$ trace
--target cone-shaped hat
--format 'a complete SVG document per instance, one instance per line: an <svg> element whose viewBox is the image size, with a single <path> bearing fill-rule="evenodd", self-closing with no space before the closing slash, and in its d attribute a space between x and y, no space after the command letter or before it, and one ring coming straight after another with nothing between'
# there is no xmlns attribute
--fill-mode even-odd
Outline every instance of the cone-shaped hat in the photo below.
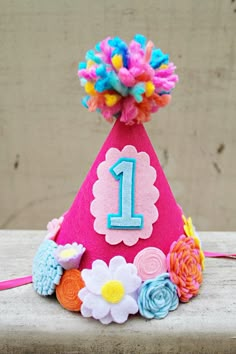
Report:
<svg viewBox="0 0 236 354"><path fill-rule="evenodd" d="M162 250L166 254L169 252L170 246L183 232L183 224L181 211L174 198L168 183L153 147L147 134L143 124L128 126L117 120L96 158L81 187L71 207L64 217L64 220L56 239L57 244L63 244L77 242L85 247L86 251L81 262L81 268L90 268L93 261L97 259L101 259L108 263L113 256L120 255L125 257L126 261L133 262L134 258L138 252L147 247L156 247ZM98 168L106 159L106 155L109 150L112 153L113 148L117 149L117 161L121 158L133 158L137 155L136 162L136 179L140 180L145 190L150 189L149 194L144 194L143 198L148 197L138 209L134 201L134 213L142 215L142 208L153 208L154 210L151 220L143 220L143 227L135 229L108 229L106 217L100 222L104 222L103 228L106 233L113 232L113 245L106 241L106 237L100 234L96 231L95 220L96 210L91 210L91 205L95 198L93 191L96 182L104 183L98 178ZM109 171L109 165L105 171L100 171L108 174L108 178L113 179L114 183L110 185L109 181L97 191L96 202L96 206L99 218L99 210L103 208L108 200L107 215L118 213L119 203L122 203L119 197L119 188L120 180L116 180ZM138 158L140 153L151 160L149 164L142 166L137 165L144 162ZM150 223L147 227L152 229L148 238L144 239L141 235L146 232L146 223ZM126 245L124 242L126 234L130 234L130 239L134 238L134 243ZM155 177L150 181L148 175L151 166L151 172ZM120 241L120 235L124 233L124 241ZM141 191L135 190L135 197ZM109 205L109 197L114 201ZM110 189L117 184L117 188L112 190ZM136 183L136 188L143 188ZM115 165L113 159L110 164ZM99 199L99 191L102 194ZM150 201L151 206L147 206ZM149 219L151 215L146 215ZM130 149L132 152L130 157Z"/></svg>
<svg viewBox="0 0 236 354"><path fill-rule="evenodd" d="M105 324L112 322L124 323L130 314L138 313L147 318L164 318L168 313L178 307L179 301L186 302L198 294L201 283L204 257L199 240L191 221L183 216L181 209L176 202L143 123L149 121L151 114L170 102L170 94L178 79L174 64L169 62L169 57L140 35L136 35L133 41L128 45L119 38L107 38L96 45L95 49L87 52L86 61L79 65L79 76L87 94L82 101L84 106L90 110L100 112L107 121L115 121L114 125L96 158L69 210L61 218L49 221L46 239L39 248L33 263L33 281L35 290L42 295L50 295L55 291L58 300L62 306L71 311L80 311L83 317L92 317Z"/></svg>

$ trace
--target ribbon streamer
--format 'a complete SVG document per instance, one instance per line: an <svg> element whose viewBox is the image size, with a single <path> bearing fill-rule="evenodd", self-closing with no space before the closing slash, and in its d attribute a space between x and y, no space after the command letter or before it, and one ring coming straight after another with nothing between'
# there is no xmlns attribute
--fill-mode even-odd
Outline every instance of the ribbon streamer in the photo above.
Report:
<svg viewBox="0 0 236 354"><path fill-rule="evenodd" d="M211 252L205 251L204 253L205 257L212 258L231 258L236 259L236 253L234 254L221 253L217 252Z"/></svg>
<svg viewBox="0 0 236 354"><path fill-rule="evenodd" d="M5 281L1 281L0 284L0 291L14 288L28 284L32 283L32 276L27 276L19 278L18 278Z"/></svg>

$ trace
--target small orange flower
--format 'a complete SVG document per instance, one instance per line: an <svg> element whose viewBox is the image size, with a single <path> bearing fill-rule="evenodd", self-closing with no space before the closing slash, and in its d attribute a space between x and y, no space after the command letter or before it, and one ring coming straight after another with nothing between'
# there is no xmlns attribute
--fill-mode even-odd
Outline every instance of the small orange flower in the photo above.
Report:
<svg viewBox="0 0 236 354"><path fill-rule="evenodd" d="M66 270L62 276L61 280L59 284L56 288L56 295L57 299L62 306L66 309L72 311L80 311L80 308L82 304L82 302L78 296L78 294L79 290L83 288L85 285L83 279L82 279L80 271L76 269L69 269L71 270Z"/></svg>
<svg viewBox="0 0 236 354"><path fill-rule="evenodd" d="M188 302L192 297L197 295L199 291L200 285L202 282L202 274L201 261L200 250L196 246L193 238L182 235L178 240L173 243L167 256L167 260L168 272L170 273L170 277L173 283L176 284L179 297L181 302Z"/></svg>

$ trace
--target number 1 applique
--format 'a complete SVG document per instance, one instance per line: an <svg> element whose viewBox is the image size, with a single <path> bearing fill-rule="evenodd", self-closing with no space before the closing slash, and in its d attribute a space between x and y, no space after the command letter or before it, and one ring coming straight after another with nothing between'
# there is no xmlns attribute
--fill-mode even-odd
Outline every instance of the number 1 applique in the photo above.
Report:
<svg viewBox="0 0 236 354"><path fill-rule="evenodd" d="M108 229L141 229L143 226L143 215L134 214L135 204L135 191L136 169L136 159L132 158L121 158L109 169L114 178L119 181L119 200L118 204L119 214L108 214Z"/></svg>
<svg viewBox="0 0 236 354"><path fill-rule="evenodd" d="M94 226L95 231L100 234L105 235L105 241L112 245L122 242L129 247L137 243L139 239L146 239L150 237L153 229L152 225L158 218L158 211L155 204L159 197L159 191L154 185L156 178L156 171L150 164L150 159L148 154L144 152L138 152L134 146L127 145L121 151L115 148L111 148L107 151L105 160L98 166L97 173L98 179L93 186L93 191L94 199L91 204L91 214L95 217Z"/></svg>

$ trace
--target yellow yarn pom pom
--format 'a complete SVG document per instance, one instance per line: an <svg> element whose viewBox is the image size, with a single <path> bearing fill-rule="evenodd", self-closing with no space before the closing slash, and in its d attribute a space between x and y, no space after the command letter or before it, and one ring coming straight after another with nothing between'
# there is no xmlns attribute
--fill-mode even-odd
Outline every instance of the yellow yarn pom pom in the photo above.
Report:
<svg viewBox="0 0 236 354"><path fill-rule="evenodd" d="M104 96L106 105L109 107L111 107L115 105L121 98L121 96L117 94L105 94Z"/></svg>
<svg viewBox="0 0 236 354"><path fill-rule="evenodd" d="M116 55L113 56L111 60L114 68L117 70L118 70L123 67L123 60L121 55L116 54Z"/></svg>
<svg viewBox="0 0 236 354"><path fill-rule="evenodd" d="M146 90L145 94L147 98L148 97L152 96L153 92L154 94L155 88L154 84L150 81L149 80L146 84Z"/></svg>
<svg viewBox="0 0 236 354"><path fill-rule="evenodd" d="M162 64L159 69L165 69L169 66L167 64Z"/></svg>
<svg viewBox="0 0 236 354"><path fill-rule="evenodd" d="M89 59L87 62L87 64L86 68L88 69L92 67L95 63L93 60Z"/></svg>
<svg viewBox="0 0 236 354"><path fill-rule="evenodd" d="M91 82L87 81L84 87L85 91L87 94L92 96L96 95L96 91L94 87L94 84Z"/></svg>

